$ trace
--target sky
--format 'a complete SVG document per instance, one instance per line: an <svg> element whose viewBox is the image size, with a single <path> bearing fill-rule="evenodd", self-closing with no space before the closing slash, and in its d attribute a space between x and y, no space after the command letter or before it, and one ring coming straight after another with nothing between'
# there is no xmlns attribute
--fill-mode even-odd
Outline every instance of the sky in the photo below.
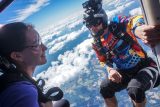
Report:
<svg viewBox="0 0 160 107"><path fill-rule="evenodd" d="M22 21L33 24L37 29L42 29L49 26L50 25L55 24L55 25L60 21L69 16L82 10L82 3L87 0L14 0L14 2L9 6L1 13L0 14L0 24L4 24L17 21Z"/></svg>

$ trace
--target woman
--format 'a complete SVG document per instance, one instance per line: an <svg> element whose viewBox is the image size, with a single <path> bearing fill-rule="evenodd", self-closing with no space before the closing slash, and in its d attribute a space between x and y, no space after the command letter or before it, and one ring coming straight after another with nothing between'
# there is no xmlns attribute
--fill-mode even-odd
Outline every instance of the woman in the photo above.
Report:
<svg viewBox="0 0 160 107"><path fill-rule="evenodd" d="M41 41L41 39L38 33L34 28L32 25L30 25L20 22L14 22L16 23L12 23L4 25L0 30L0 59L0 67L2 70L4 74L0 77L0 81L2 85L3 84L0 90L0 107L48 107L52 107L52 103L51 101L46 99L46 100L39 98L41 97L41 93L37 86L32 78L32 74L34 73L36 66L41 65L46 63L46 61L45 52L47 48ZM68 101L64 100L62 102L69 105Z"/></svg>

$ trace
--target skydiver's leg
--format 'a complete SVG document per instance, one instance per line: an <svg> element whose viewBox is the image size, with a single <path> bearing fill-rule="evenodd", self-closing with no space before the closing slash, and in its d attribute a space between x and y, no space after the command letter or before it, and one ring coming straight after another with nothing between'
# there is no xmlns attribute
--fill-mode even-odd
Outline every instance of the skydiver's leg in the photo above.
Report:
<svg viewBox="0 0 160 107"><path fill-rule="evenodd" d="M151 89L149 88L153 88L155 85L156 83L157 85L157 80L160 80L158 79L159 77L159 73L156 66L151 65L151 67L149 64L149 66L142 69L138 72L136 76L132 79L131 80L128 84L127 89L128 93L132 100L135 107L145 107L146 102L145 91Z"/></svg>
<svg viewBox="0 0 160 107"><path fill-rule="evenodd" d="M107 104L107 107L118 107L118 105L117 100L115 96L111 97L113 98L108 98L104 99L105 101L106 106Z"/></svg>
<svg viewBox="0 0 160 107"><path fill-rule="evenodd" d="M146 98L143 102L140 103L136 103L133 99L132 102L134 106L132 107L145 107L146 102Z"/></svg>
<svg viewBox="0 0 160 107"><path fill-rule="evenodd" d="M118 107L118 103L115 96L115 92L118 92L126 88L127 84L125 84L128 82L126 81L125 80L120 83L116 83L111 81L107 79L106 79L102 81L100 88L100 92L102 96L104 99L105 103L107 107ZM125 83L123 82L127 82Z"/></svg>
<svg viewBox="0 0 160 107"><path fill-rule="evenodd" d="M70 105L69 101L65 99L60 99L62 100L56 101L53 105L53 107L70 107Z"/></svg>

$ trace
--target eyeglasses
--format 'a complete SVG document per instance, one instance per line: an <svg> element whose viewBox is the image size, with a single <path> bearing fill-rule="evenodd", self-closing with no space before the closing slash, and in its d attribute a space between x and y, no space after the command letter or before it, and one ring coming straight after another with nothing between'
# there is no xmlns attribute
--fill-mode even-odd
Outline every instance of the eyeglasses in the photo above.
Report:
<svg viewBox="0 0 160 107"><path fill-rule="evenodd" d="M33 48L38 49L41 45L42 47L42 43L43 44L41 39L39 35L38 36L36 43L33 45L26 45L24 48L24 49L29 48Z"/></svg>

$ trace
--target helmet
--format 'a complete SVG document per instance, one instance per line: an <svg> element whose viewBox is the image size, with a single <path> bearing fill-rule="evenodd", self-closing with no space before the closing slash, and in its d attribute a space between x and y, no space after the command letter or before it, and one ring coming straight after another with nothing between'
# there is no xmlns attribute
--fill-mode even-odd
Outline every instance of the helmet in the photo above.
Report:
<svg viewBox="0 0 160 107"><path fill-rule="evenodd" d="M108 24L108 16L107 15L103 9L102 9L97 13L92 12L94 11L88 11L88 13L85 13L83 17L84 21L83 21L87 28L90 28L92 26L96 26L102 23L104 25L102 26L107 26Z"/></svg>

